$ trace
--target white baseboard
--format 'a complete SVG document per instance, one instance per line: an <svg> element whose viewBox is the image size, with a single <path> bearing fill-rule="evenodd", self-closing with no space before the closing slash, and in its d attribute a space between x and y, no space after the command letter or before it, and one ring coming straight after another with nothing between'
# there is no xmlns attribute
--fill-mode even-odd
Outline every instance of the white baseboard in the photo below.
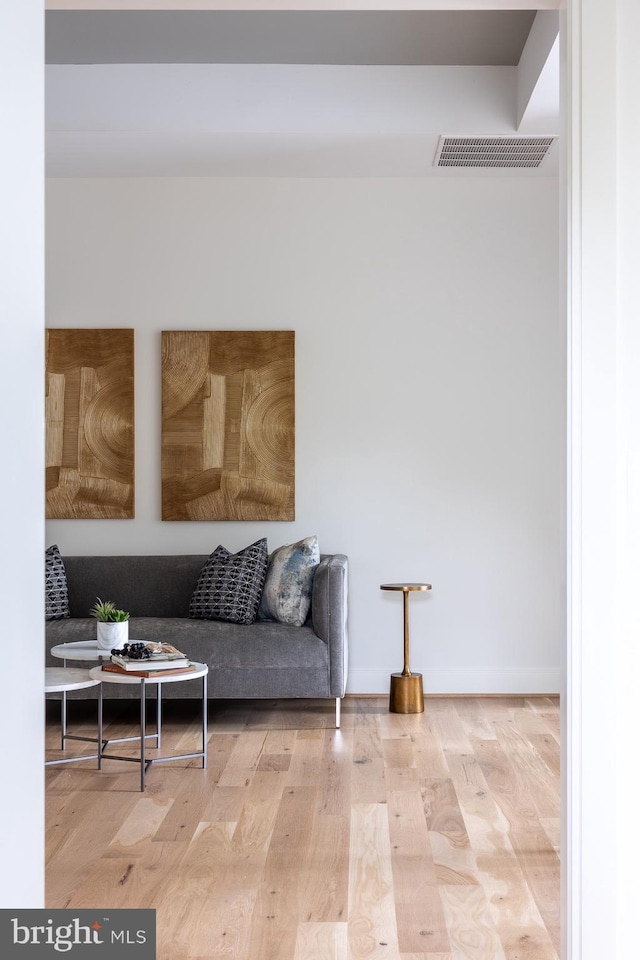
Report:
<svg viewBox="0 0 640 960"><path fill-rule="evenodd" d="M561 668L438 668L423 672L424 694L519 694L541 694L558 695L563 688L563 673ZM354 668L349 671L347 694L389 694L390 672L377 668Z"/></svg>

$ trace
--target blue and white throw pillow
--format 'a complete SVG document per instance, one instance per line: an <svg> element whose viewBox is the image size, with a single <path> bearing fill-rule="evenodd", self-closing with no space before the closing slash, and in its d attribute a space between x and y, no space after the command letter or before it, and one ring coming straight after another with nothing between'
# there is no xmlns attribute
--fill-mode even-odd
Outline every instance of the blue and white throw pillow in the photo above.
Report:
<svg viewBox="0 0 640 960"><path fill-rule="evenodd" d="M218 546L204 564L190 601L189 618L217 620L243 624L253 623L256 617L268 562L267 541L265 537L233 555L224 546Z"/></svg>
<svg viewBox="0 0 640 960"><path fill-rule="evenodd" d="M70 616L66 571L63 560L57 545L53 545L45 550L45 617L46 621L69 618Z"/></svg>
<svg viewBox="0 0 640 960"><path fill-rule="evenodd" d="M296 543L283 546L274 551L270 557L259 609L259 618L265 620L274 620L281 623L302 626L306 621L311 605L313 581L316 569L320 561L319 545L317 536L310 536Z"/></svg>

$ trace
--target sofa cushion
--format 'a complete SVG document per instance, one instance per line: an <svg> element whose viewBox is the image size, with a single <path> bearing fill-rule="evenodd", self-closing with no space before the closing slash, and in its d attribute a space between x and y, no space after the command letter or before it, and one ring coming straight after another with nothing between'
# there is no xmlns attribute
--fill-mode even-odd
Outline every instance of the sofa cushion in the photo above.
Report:
<svg viewBox="0 0 640 960"><path fill-rule="evenodd" d="M45 620L65 619L70 617L67 579L65 566L57 544L46 548L45 555Z"/></svg>
<svg viewBox="0 0 640 960"><path fill-rule="evenodd" d="M119 607L130 612L131 617L187 617L191 597L207 555L132 556L63 556L69 588L69 602L71 618L86 618L97 595L113 598Z"/></svg>
<svg viewBox="0 0 640 960"><path fill-rule="evenodd" d="M311 605L313 578L320 561L320 554L317 536L311 536L289 545L278 548L270 556L258 614L259 619L276 621L281 623L302 626L306 621Z"/></svg>
<svg viewBox="0 0 640 960"><path fill-rule="evenodd" d="M256 618L268 562L267 541L264 537L234 555L221 545L212 553L203 566L190 602L189 617L196 619L218 620L241 624L252 624Z"/></svg>
<svg viewBox="0 0 640 960"><path fill-rule="evenodd" d="M150 617L130 619L130 639L172 643L193 660L209 664L208 695L209 699L321 697L333 696L331 685L330 652L327 644L315 634L310 623L300 627L271 622L255 622L249 632L245 626L221 621ZM49 622L46 626L47 649L58 643L95 639L95 621L90 618L73 619ZM191 698L200 695L200 682L174 683L163 690L163 699ZM133 685L109 685L104 694L106 698L139 698L139 689ZM84 699L87 695L95 696L95 690L67 694L72 699ZM62 661L48 654L46 665L60 666Z"/></svg>

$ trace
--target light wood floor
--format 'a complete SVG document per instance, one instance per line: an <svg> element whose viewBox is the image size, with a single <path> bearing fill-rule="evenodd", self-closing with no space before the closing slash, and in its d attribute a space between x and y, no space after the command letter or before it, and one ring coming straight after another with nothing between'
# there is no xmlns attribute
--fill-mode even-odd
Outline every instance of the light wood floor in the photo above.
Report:
<svg viewBox="0 0 640 960"><path fill-rule="evenodd" d="M559 956L559 707L556 698L428 698L424 715L389 715L386 698L347 698L343 703L342 729L333 728L333 703L289 701L211 702L208 770L180 761L150 768L145 794L141 794L138 764L107 760L99 773L92 762L47 768L46 907L151 907L157 910L158 960L503 960L556 960ZM166 705L162 749L173 752L197 749L198 717L195 704ZM120 717L109 707L110 736L136 732L137 714L129 703ZM95 711L75 703L70 716L78 728L93 733ZM57 713L48 711L49 758L59 755Z"/></svg>

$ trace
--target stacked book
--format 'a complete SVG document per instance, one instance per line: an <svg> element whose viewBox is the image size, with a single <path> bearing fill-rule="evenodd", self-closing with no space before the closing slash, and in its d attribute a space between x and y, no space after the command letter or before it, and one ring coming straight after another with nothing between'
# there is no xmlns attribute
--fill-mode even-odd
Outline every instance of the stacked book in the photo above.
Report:
<svg viewBox="0 0 640 960"><path fill-rule="evenodd" d="M113 650L109 662L103 663L102 670L106 672L138 677L148 678L193 672L195 667L186 656L170 644L136 641L125 645L121 650Z"/></svg>

